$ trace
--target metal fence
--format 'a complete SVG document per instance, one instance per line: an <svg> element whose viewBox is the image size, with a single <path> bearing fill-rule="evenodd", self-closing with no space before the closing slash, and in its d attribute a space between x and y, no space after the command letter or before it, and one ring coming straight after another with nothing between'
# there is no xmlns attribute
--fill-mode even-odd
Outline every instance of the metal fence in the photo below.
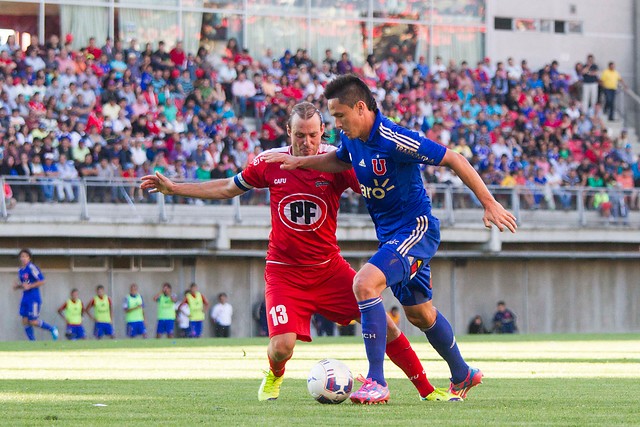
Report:
<svg viewBox="0 0 640 427"><path fill-rule="evenodd" d="M0 182L3 188L8 185L12 196L0 198L0 218L5 219L14 213L24 217L48 215L67 216L86 221L94 217L101 217L129 219L135 217L149 221L166 222L176 215L198 217L202 211L195 206L215 207L215 211L240 223L244 216L256 214L263 216L264 212L254 207L269 205L269 190L254 190L231 200L215 201L148 193L139 189L140 180L114 179L108 181L91 178L68 180L49 178L30 178L2 176ZM490 187L491 192L501 204L514 213L520 224L587 227L613 225L640 227L640 214L638 210L638 197L640 189L625 190L612 188L526 186L509 188ZM431 199L434 212L445 226L478 221L482 211L482 205L468 188L441 184L430 184L425 188ZM346 191L341 200L340 209L341 215L367 215L363 198Z"/></svg>

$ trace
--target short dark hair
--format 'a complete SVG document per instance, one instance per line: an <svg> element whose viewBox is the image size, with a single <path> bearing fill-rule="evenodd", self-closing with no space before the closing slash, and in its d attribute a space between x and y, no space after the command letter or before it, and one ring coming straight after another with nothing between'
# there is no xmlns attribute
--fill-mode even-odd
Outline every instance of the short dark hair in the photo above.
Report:
<svg viewBox="0 0 640 427"><path fill-rule="evenodd" d="M350 74L337 77L326 86L324 95L327 100L334 99L338 99L340 103L353 108L358 101L363 101L369 110L377 113L378 109L376 101L371 91L364 81L354 74Z"/></svg>
<svg viewBox="0 0 640 427"><path fill-rule="evenodd" d="M97 290L103 289L104 291L104 286L102 285L98 285L96 289Z"/></svg>
<svg viewBox="0 0 640 427"><path fill-rule="evenodd" d="M19 253L19 257L22 253L26 253L29 257L30 258L32 258L32 254L30 250L25 248L23 249L21 249Z"/></svg>
<svg viewBox="0 0 640 427"><path fill-rule="evenodd" d="M73 288L71 291L71 294L75 293L73 292L78 292L78 289L77 288Z"/></svg>

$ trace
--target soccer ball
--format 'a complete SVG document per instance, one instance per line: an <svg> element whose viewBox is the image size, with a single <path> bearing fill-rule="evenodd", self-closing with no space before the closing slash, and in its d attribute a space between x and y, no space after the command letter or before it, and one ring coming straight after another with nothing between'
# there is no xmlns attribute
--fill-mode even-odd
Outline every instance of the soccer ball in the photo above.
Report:
<svg viewBox="0 0 640 427"><path fill-rule="evenodd" d="M325 404L338 404L344 401L350 396L353 385L353 377L348 367L343 363L334 359L323 359L313 366L308 377L307 384L309 393L319 402Z"/></svg>

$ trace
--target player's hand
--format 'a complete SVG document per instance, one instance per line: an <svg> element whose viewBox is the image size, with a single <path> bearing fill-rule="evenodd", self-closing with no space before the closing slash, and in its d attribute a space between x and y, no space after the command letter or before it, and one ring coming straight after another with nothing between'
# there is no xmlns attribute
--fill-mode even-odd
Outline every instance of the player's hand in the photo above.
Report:
<svg viewBox="0 0 640 427"><path fill-rule="evenodd" d="M27 291L28 290L32 289L32 285L29 283L23 283L21 286L23 290Z"/></svg>
<svg viewBox="0 0 640 427"><path fill-rule="evenodd" d="M483 220L485 227L490 228L494 225L502 232L506 228L515 234L517 228L517 224L515 216L504 208L500 203L494 200L491 204L485 206Z"/></svg>
<svg viewBox="0 0 640 427"><path fill-rule="evenodd" d="M174 190L175 184L168 178L163 175L159 172L156 172L155 175L147 175L142 177L141 180L140 189L147 190L151 193L157 193L159 192L166 195L170 195L174 194Z"/></svg>
<svg viewBox="0 0 640 427"><path fill-rule="evenodd" d="M299 166L298 159L294 156L285 153L269 152L261 155L261 158L267 163L281 163L280 169L289 170L297 169Z"/></svg>

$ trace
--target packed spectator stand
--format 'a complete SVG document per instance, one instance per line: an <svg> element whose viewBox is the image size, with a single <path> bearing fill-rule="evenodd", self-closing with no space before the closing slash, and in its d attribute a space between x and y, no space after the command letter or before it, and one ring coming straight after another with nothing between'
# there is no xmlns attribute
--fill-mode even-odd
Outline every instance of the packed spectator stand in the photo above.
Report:
<svg viewBox="0 0 640 427"><path fill-rule="evenodd" d="M127 46L119 41L102 45L92 38L88 46L76 51L53 35L43 45L34 37L24 52L11 36L0 49L0 176L6 176L5 197L12 202L73 202L78 198L77 181L129 181L126 191L96 187L86 196L89 202L152 201L133 184L142 176L158 170L173 179L194 181L233 176L262 151L286 144L286 123L291 106L304 99L317 105L327 123L327 143L335 144L339 141L323 96L323 86L338 74L358 73L372 86L384 115L464 155L492 188L519 188L525 209L571 209L577 203L573 187L586 187L593 190L584 202L587 209L596 209L606 216L625 216L628 209L638 210L639 164L626 131L610 136L601 103L584 108L582 63L565 73L554 60L537 71L529 68L526 60L494 62L487 58L478 64L450 61L446 64L439 58L429 65L423 56L416 61L411 56L377 59L371 54L364 64L352 64L347 51L336 56L328 49L323 60L316 63L303 48L296 51L251 53L231 39L221 54L201 47L196 54L184 52L180 42L173 46L147 44L140 51L134 43ZM425 186L437 183L463 188L460 179L445 168L427 167L424 174ZM50 185L10 185L12 176ZM265 194L259 192L243 201L257 204L266 202ZM187 199L174 198L172 203L196 203Z"/></svg>

